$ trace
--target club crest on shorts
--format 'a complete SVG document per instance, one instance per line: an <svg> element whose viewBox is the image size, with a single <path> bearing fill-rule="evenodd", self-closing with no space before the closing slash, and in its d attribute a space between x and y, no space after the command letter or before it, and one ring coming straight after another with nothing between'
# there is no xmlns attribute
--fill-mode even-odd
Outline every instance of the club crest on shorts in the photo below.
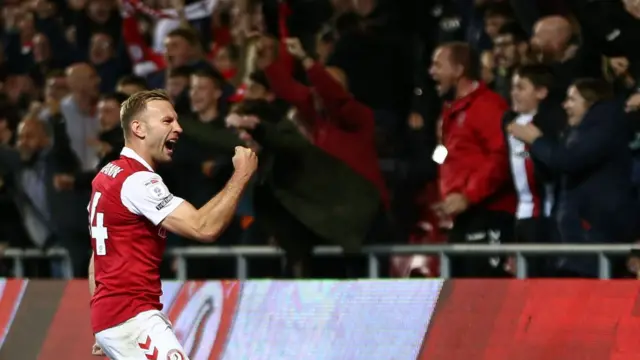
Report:
<svg viewBox="0 0 640 360"><path fill-rule="evenodd" d="M186 358L182 353L181 351L176 349L171 349L167 354L167 360L186 360Z"/></svg>

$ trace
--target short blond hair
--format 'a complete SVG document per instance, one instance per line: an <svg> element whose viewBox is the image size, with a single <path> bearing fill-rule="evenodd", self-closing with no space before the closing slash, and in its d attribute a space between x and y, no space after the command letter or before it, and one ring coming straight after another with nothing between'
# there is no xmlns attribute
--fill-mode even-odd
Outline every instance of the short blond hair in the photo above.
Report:
<svg viewBox="0 0 640 360"><path fill-rule="evenodd" d="M134 118L146 110L147 104L148 102L158 100L172 102L165 90L159 89L154 90L142 91L135 93L122 103L120 113L121 125L126 136L130 134L130 125Z"/></svg>

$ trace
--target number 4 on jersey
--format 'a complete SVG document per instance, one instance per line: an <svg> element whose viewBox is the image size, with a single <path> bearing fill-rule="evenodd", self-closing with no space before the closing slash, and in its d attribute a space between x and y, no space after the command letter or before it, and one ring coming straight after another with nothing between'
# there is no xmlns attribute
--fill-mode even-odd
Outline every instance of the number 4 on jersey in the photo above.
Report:
<svg viewBox="0 0 640 360"><path fill-rule="evenodd" d="M96 240L96 255L106 255L106 246L105 241L108 237L108 233L106 228L103 223L104 219L104 213L96 213L96 208L100 199L102 194L99 192L95 192L91 203L90 214L90 220L91 234L92 238ZM95 225L93 224L95 219Z"/></svg>

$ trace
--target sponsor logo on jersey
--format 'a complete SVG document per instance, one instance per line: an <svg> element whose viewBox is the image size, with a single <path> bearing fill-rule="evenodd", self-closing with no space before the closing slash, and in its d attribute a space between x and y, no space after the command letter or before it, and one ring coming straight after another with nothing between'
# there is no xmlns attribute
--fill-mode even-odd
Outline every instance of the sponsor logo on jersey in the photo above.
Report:
<svg viewBox="0 0 640 360"><path fill-rule="evenodd" d="M530 153L528 151L524 150L525 151L517 151L513 152L513 154L515 157L524 158L526 158L525 159L530 157Z"/></svg>
<svg viewBox="0 0 640 360"><path fill-rule="evenodd" d="M170 203L174 196L171 194L170 194L163 199L156 205L156 208L158 211L165 207Z"/></svg>

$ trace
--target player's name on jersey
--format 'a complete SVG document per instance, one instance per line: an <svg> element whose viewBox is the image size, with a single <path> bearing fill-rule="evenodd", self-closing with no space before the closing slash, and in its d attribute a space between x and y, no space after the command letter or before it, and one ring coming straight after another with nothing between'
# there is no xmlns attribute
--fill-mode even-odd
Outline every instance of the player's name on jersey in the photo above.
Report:
<svg viewBox="0 0 640 360"><path fill-rule="evenodd" d="M104 174L113 178L115 178L119 173L123 171L123 169L111 163L109 163L102 168L100 172Z"/></svg>

